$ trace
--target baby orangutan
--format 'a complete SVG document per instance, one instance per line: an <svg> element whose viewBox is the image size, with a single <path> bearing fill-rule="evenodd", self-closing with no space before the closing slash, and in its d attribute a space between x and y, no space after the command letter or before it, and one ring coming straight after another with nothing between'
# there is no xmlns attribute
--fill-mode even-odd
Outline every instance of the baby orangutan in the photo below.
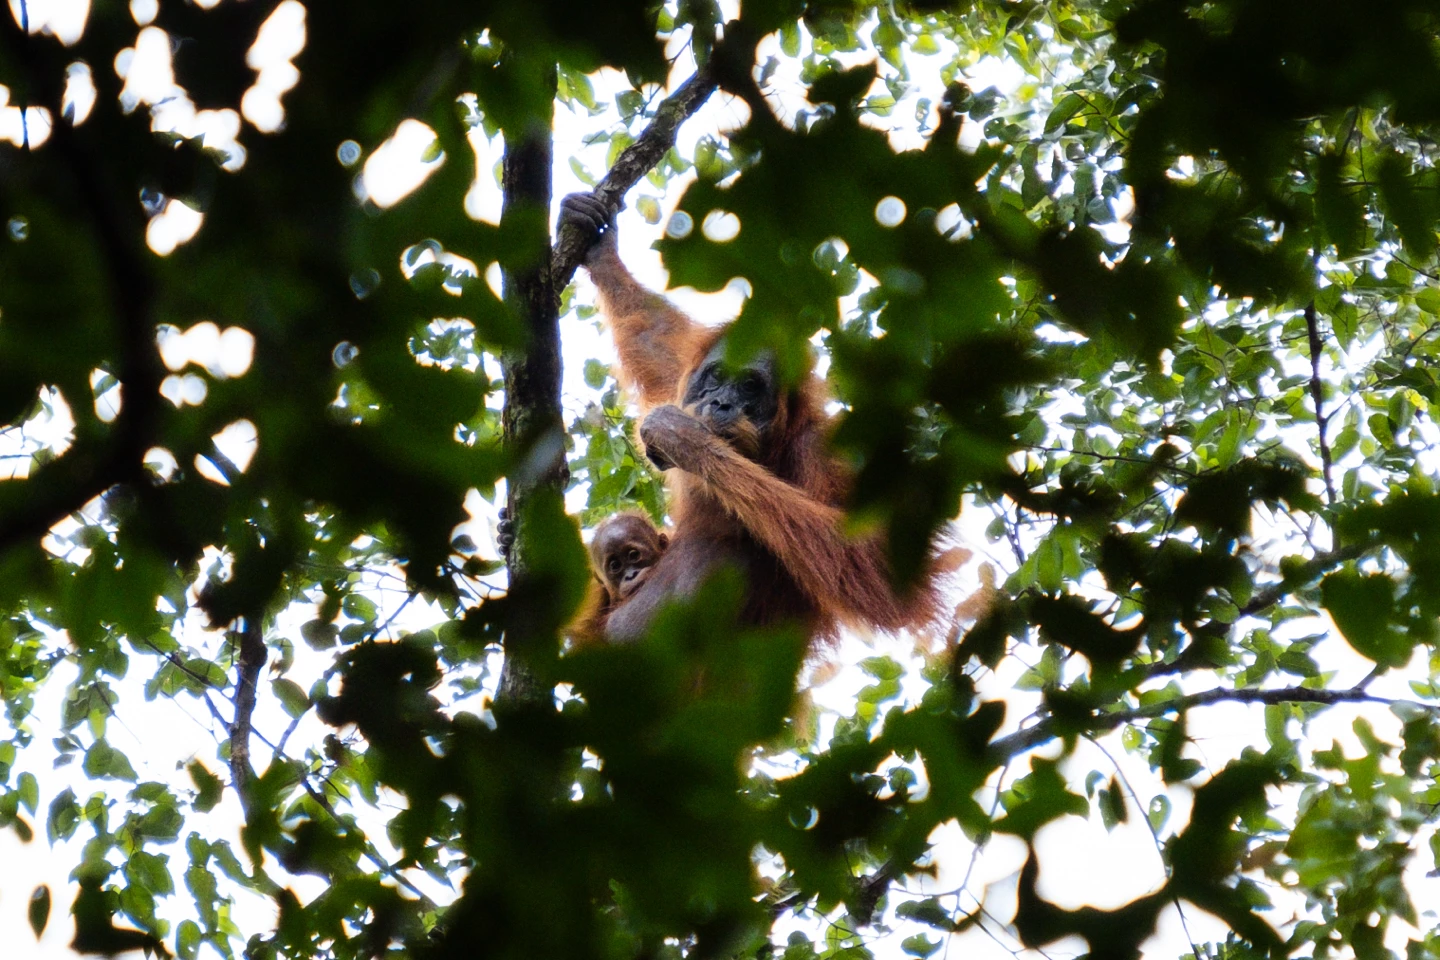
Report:
<svg viewBox="0 0 1440 960"><path fill-rule="evenodd" d="M654 566L669 545L669 537L639 513L622 513L607 518L596 529L590 545L590 553L594 572L602 587L601 595L592 599L573 631L577 643L584 644L604 641L609 616L646 582Z"/></svg>
<svg viewBox="0 0 1440 960"><path fill-rule="evenodd" d="M622 513L608 518L597 527L590 548L591 558L596 572L606 587L611 605L619 604L630 597L647 579L653 566L669 544L668 536L654 527L649 520L636 513Z"/></svg>

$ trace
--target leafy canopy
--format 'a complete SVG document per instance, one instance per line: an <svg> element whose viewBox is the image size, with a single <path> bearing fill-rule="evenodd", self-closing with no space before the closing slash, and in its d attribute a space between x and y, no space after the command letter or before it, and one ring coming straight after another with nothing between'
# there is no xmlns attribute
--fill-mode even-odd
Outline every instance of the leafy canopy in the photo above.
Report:
<svg viewBox="0 0 1440 960"><path fill-rule="evenodd" d="M23 0L0 28L0 523L0 824L28 843L40 829L75 860L68 894L37 888L27 907L37 937L73 902L76 950L283 958L402 956L871 956L876 934L923 959L954 937L1031 948L1079 935L1094 958L1133 958L1169 911L1219 921L1193 955L1440 956L1420 876L1435 867L1440 503L1436 488L1440 64L1436 9L1414 0L1355 9L1336 0L744 4L727 25L716 3L96 3L82 28ZM588 397L567 419L568 499L554 470L560 382L525 376L561 352L546 311L560 305L564 341L594 324L586 286L548 288L550 148L560 181L647 157L626 223L667 223L658 247L673 284L714 292L743 277L749 292L729 342L737 354L769 347L793 375L818 341L840 410L833 443L854 462L856 522L884 530L898 577L914 576L933 534L955 516L994 518L954 633L858 665L871 680L838 714L796 698L803 638L736 627L737 584L722 577L634 646L561 656L558 630L579 603L587 573L567 501L587 526L628 505L662 518L665 500L604 362L582 363ZM1150 892L1112 910L1047 900L1047 832L1073 816L1149 831L1163 868ZM115 733L149 699L210 714L214 752L196 756ZM742 117L737 128L658 140L706 100L663 101L696 65ZM514 587L469 518L504 482L522 532ZM377 195L372 161L418 134L424 184L400 198ZM1023 846L1012 907L956 866L999 848L1006 836ZM1219 705L1253 712L1253 744L1226 754L1196 749ZM507 642L545 696L496 694ZM585 137L571 158L549 132L556 107ZM1338 720L1348 744L1314 742ZM140 83L142 57L170 69ZM475 216L504 195L504 218Z"/></svg>

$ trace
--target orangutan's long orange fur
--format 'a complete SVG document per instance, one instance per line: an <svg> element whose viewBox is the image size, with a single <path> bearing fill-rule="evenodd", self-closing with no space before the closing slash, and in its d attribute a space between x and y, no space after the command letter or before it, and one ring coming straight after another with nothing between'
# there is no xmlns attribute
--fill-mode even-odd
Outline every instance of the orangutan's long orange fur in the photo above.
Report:
<svg viewBox="0 0 1440 960"><path fill-rule="evenodd" d="M674 545L692 537L725 541L736 536L772 556L780 569L773 583L751 581L744 619L766 625L798 614L813 636L832 639L840 622L888 631L935 621L940 604L933 575L899 597L893 589L882 545L877 537L854 538L844 533L842 505L850 485L850 471L825 448L830 422L823 412L823 384L811 373L801 385L786 392L754 460L741 455L721 438L708 436L695 471L670 470ZM599 291L599 305L613 333L619 360L618 378L640 404L641 416L664 403L683 407L683 386L725 331L695 323L664 298L642 287L626 269L612 245L602 243L593 250L587 267ZM677 560L685 552L671 548Z"/></svg>

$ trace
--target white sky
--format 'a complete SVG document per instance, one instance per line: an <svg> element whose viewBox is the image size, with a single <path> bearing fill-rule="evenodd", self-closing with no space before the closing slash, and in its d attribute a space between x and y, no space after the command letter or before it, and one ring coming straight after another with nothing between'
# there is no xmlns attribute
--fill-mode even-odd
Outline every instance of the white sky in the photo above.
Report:
<svg viewBox="0 0 1440 960"><path fill-rule="evenodd" d="M1065 768L1076 783L1092 768L1109 778L1116 764L1139 795L1128 822L1107 835L1096 814L1087 820L1069 817L1042 829L1037 844L1042 864L1040 893L1062 906L1115 907L1154 890L1163 882L1162 863L1142 814L1151 797L1165 792L1174 806L1165 834L1183 827L1190 807L1187 787L1164 790L1142 761L1122 750L1117 732L1095 746L1083 742ZM304 43L304 7L293 0L280 5L246 61L256 70L256 82L236 110L197 111L169 72L167 37L152 25L156 0L131 0L137 43L112 63L94 66L125 77L124 102L129 109L149 108L156 128L200 137L231 155L226 167L243 167L245 141L283 127L283 94L298 80L291 61ZM74 669L66 663L44 687L33 716L37 744L23 753L12 776L33 771L43 786L36 841L22 846L13 831L0 831L0 930L7 933L5 960L67 958L73 888L66 880L89 831L51 850L44 839L44 815L51 798L70 785L82 801L97 787L78 773L78 764L52 770L48 739L58 734L61 698ZM125 704L106 732L110 742L129 755L141 778L190 789L182 766L195 757L228 780L215 748L224 735L196 700L144 700L140 687L155 661L136 656L131 677L115 684ZM961 951L967 960L1006 960L1019 946L1002 925L1013 914L1015 882L1025 849L1015 838L995 837L972 862L972 847L952 823L934 834L938 877L910 880L903 889L928 894L954 890L967 882L996 922L949 939L941 959ZM171 374L163 393L176 404L203 402L209 376L244 376L253 350L253 336L198 319L194 327L163 333L159 347ZM381 205L393 203L425 177L422 157L432 137L419 121L405 121L391 141L364 158L364 192ZM847 638L822 672L827 681L811 691L817 704L838 716L852 713L856 692L871 681L852 666L861 658L883 652L916 667L919 662L912 640ZM1193 755L1215 770L1248 745L1264 748L1262 707L1214 706L1192 716ZM666 273L651 246L663 227L645 223L635 206L642 193L660 200L663 222L689 178L680 176L663 194L642 180L619 224L624 259L638 278L654 289L666 288ZM613 348L595 323L564 320L564 400L568 415L578 415L593 395L580 376L585 358L613 359ZM587 188L564 160L576 156L594 176L603 173L606 145L585 145L590 120L561 108L556 123L555 198ZM1341 706L1312 721L1309 739L1316 747L1338 739L1352 756L1360 749L1349 725L1364 715L1386 740L1398 736L1398 721L1383 708ZM203 228L203 215L172 199L155 211L146 239L157 253L167 254ZM30 25L72 43L83 28L89 0L30 0ZM1007 732L1034 708L1035 698L1012 689L1026 666L1023 651L980 679L981 695L1010 702ZM737 126L745 109L719 93L681 129L681 151L687 155L698 137ZM702 322L722 322L738 313L742 293L731 287L716 295L670 290L671 298ZM498 217L499 191L490 177L500 147L477 136L480 176L466 204L472 215ZM230 839L238 854L239 807L228 788L220 806L207 815L190 814L185 829ZM298 625L310 612L298 609L283 617L278 632L297 641L297 664L290 676L306 686L330 661L298 643ZM1014 564L1007 552L988 551L982 530L990 517L972 509L958 524L964 543L1004 573ZM1334 685L1357 681L1370 666L1336 639L1317 649L1324 666L1342 671ZM54 903L48 931L38 944L28 933L24 911L32 888L49 883ZM1172 907L1146 952L1168 960L1188 951L1189 939ZM1013 91L1025 80L1017 67L991 60L971 70L970 85ZM240 891L233 916L246 933L268 929L274 914L269 902ZM243 470L257 442L253 425L239 420L225 430L220 447ZM190 899L178 877L187 864L182 845L150 849L171 855L179 892L159 907L173 923L190 915ZM86 69L72 69L66 108L82 121L93 105L94 88ZM466 502L477 518L468 530L486 555L494 556L492 508L474 495ZM912 62L918 93L939 101L941 56ZM30 425L32 440L42 444L66 436L71 422L64 407ZM784 64L772 80L783 113L804 92L793 64ZM255 726L273 742L289 722L272 698L262 695ZM1190 937L1198 942L1225 938L1224 925L1194 909L1186 909ZM0 138L21 142L20 114L0 92ZM1440 883L1410 873L1420 908L1440 902ZM898 146L920 145L902 106L890 121ZM292 739L294 753L327 732L310 714ZM405 593L397 583L376 581L374 593L385 611L393 610ZM195 620L186 630L186 642L213 651L219 638ZM622 75L609 70L595 83L601 103L625 86ZM1407 697L1399 671L1376 683L1373 692ZM292 885L304 900L323 889L318 878L300 877ZM38 114L28 117L30 142L41 144L49 121ZM1051 945L1042 956L1064 958L1084 950L1080 942ZM674 50L677 82L694 68L682 51ZM1286 921L1297 905L1277 898L1274 922ZM899 935L878 945L882 957L899 957ZM914 703L923 687L913 674L906 679L905 698ZM577 302L593 302L593 290L580 271ZM423 610L404 622L427 626L441 617ZM95 400L103 415L114 416L114 395ZM1398 949L1405 931L1393 924L1389 945ZM383 829L371 829L371 838L387 852ZM262 764L269 748L257 741L252 747ZM197 463L196 468L218 481L213 465ZM1297 624L1297 636L1326 626ZM976 904L969 894L958 903L968 913ZM1006 784L1029 769L1024 765L1006 775ZM441 893L418 875L422 887ZM1059 753L1054 743L1042 755Z"/></svg>

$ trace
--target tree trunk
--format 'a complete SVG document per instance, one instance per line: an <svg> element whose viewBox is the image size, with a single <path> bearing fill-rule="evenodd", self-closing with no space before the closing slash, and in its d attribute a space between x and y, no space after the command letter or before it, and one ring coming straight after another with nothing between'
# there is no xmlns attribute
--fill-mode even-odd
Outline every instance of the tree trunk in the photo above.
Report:
<svg viewBox="0 0 1440 960"><path fill-rule="evenodd" d="M523 451L507 482L507 510L515 526L515 542L509 557L511 586L526 576L528 544L524 528L527 502L538 491L562 492L569 478L564 453L565 431L560 402L562 369L557 295L552 281L549 223L552 183L552 122L556 75L554 64L538 66L515 57L499 68L530 74L519 78L546 88L545 103L549 105L543 115L532 115L524 130L506 130L502 178L503 200L502 229L511 230L515 254L502 263L505 299L525 321L528 336L524 350L503 356L505 395L503 414L504 437L512 450ZM537 644L554 641L529 625L546 619L512 610L506 632L504 660L496 704L513 705L542 703L549 694L525 664Z"/></svg>

